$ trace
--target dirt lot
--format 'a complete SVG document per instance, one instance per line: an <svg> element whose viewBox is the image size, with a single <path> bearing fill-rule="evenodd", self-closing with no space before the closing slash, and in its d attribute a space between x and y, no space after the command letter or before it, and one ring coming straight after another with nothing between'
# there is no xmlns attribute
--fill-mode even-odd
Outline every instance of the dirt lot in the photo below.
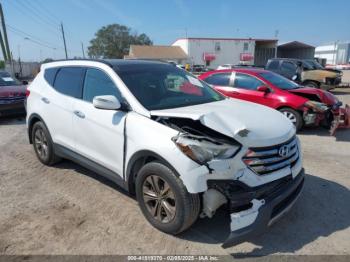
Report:
<svg viewBox="0 0 350 262"><path fill-rule="evenodd" d="M337 137L330 137L325 129L306 129L299 136L302 141L305 168L307 173L306 183L303 194L291 212L265 234L249 242L225 250L220 247L220 243L224 240L229 229L229 217L223 212L219 212L214 219L199 220L190 230L177 237L166 235L151 227L143 217L137 205L136 201L111 183L73 163L67 161L50 168L38 163L31 146L27 142L24 120L12 119L1 119L0 124L0 254L223 254L246 255L291 254L350 254L350 140L350 130L338 132ZM350 104L350 89L333 91L343 100Z"/></svg>

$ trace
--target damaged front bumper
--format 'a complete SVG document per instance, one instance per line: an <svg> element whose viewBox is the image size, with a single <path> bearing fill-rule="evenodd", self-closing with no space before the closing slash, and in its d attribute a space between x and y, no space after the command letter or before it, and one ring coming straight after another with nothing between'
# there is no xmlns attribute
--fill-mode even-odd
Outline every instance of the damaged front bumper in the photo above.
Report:
<svg viewBox="0 0 350 262"><path fill-rule="evenodd" d="M350 128L350 109L349 105L345 105L345 107L343 108L339 108L335 114L334 112L334 119L332 123L330 131L331 135L334 135L336 130L339 128Z"/></svg>
<svg viewBox="0 0 350 262"><path fill-rule="evenodd" d="M283 181L279 183L271 185L271 188L259 189L255 191L245 192L238 195L238 198L230 199L230 204L235 206L235 203L242 202L242 200L246 200L250 197L255 197L250 201L250 205L247 209L237 212L231 213L231 233L222 246L224 249L238 244L248 240L255 236L264 232L266 228L275 222L293 206L300 194L303 187L304 179L304 172L303 168L295 178L288 181Z"/></svg>

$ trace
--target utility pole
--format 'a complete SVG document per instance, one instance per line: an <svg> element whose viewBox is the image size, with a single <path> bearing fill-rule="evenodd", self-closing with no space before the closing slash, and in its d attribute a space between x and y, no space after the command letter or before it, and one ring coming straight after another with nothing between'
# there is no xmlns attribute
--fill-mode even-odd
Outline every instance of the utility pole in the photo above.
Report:
<svg viewBox="0 0 350 262"><path fill-rule="evenodd" d="M4 59L5 63L7 60L7 54L3 40L2 34L0 29L0 43Z"/></svg>
<svg viewBox="0 0 350 262"><path fill-rule="evenodd" d="M84 60L85 58L85 54L83 42L81 42L82 52Z"/></svg>
<svg viewBox="0 0 350 262"><path fill-rule="evenodd" d="M65 36L64 31L63 24L61 21L61 29L64 45L66 59L68 59L67 49L66 44Z"/></svg>
<svg viewBox="0 0 350 262"><path fill-rule="evenodd" d="M10 62L11 60L11 56L12 58L11 54L8 41L7 32L5 22L5 20L2 7L1 2L0 4L0 12L2 28L3 28L4 39L6 50L6 55L7 53L6 57Z"/></svg>

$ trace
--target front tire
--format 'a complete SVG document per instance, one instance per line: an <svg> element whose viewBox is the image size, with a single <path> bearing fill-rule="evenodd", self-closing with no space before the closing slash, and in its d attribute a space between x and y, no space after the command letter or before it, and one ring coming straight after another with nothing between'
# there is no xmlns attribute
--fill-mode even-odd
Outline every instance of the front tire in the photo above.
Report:
<svg viewBox="0 0 350 262"><path fill-rule="evenodd" d="M178 234L187 229L195 222L198 217L200 209L200 200L198 194L189 194L182 182L169 167L159 162L150 162L143 166L137 175L136 180L136 196L140 207L143 214L149 222L156 228L166 233L173 234Z"/></svg>
<svg viewBox="0 0 350 262"><path fill-rule="evenodd" d="M46 165L50 166L60 161L59 157L55 155L54 150L53 143L49 132L45 125L44 126L43 122L39 121L34 124L32 130L32 138L34 150L36 154L39 161Z"/></svg>
<svg viewBox="0 0 350 262"><path fill-rule="evenodd" d="M295 110L290 108L283 108L278 110L284 115L293 123L296 128L296 131L300 131L303 125L303 122L301 114Z"/></svg>
<svg viewBox="0 0 350 262"><path fill-rule="evenodd" d="M318 88L319 90L320 87L318 83L311 81L309 81L305 83L304 86L314 88Z"/></svg>

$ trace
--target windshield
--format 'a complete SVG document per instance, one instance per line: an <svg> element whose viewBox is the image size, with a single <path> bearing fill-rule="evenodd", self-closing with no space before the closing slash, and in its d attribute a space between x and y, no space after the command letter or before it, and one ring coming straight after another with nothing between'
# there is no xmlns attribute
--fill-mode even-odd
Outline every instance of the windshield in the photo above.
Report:
<svg viewBox="0 0 350 262"><path fill-rule="evenodd" d="M272 72L262 72L264 73L260 73L259 75L272 84L281 89L288 90L295 89L299 87L298 84L297 84L282 76L274 73Z"/></svg>
<svg viewBox="0 0 350 262"><path fill-rule="evenodd" d="M117 71L118 74L129 89L138 100L146 109L151 110L165 109L181 107L212 102L222 100L225 98L209 86L189 73L174 66L168 65L147 65L145 66L136 66L124 71Z"/></svg>
<svg viewBox="0 0 350 262"><path fill-rule="evenodd" d="M5 72L0 72L0 86L8 86L19 85L19 82L17 80L13 79L9 73Z"/></svg>
<svg viewBox="0 0 350 262"><path fill-rule="evenodd" d="M304 63L307 64L308 67L310 67L310 69L324 69L324 67L317 62L313 60L305 60Z"/></svg>

